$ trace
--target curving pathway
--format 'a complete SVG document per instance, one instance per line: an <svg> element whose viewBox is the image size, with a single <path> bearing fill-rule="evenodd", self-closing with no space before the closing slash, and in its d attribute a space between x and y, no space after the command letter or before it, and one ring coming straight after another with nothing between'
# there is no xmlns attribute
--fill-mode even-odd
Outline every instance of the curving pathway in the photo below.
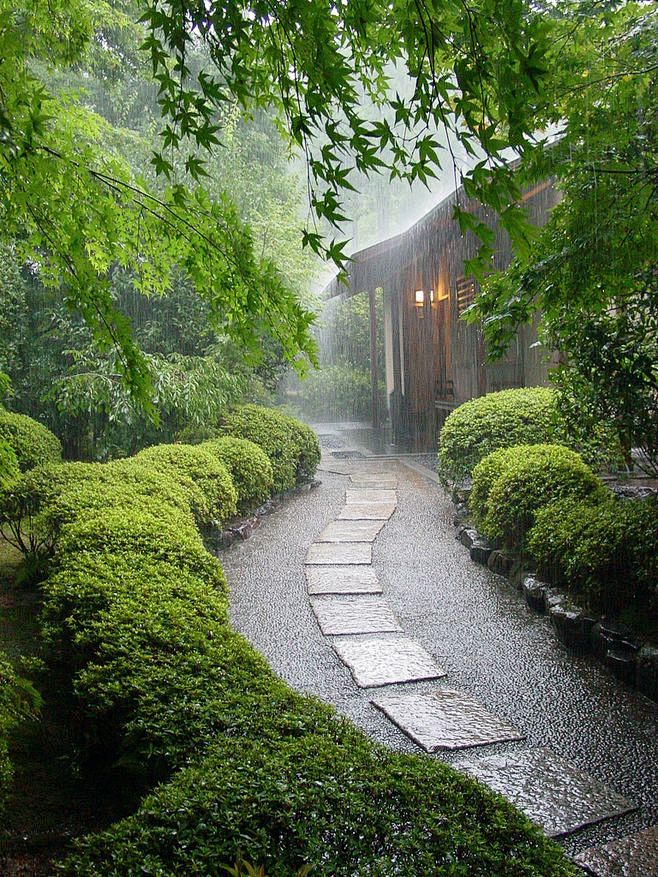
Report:
<svg viewBox="0 0 658 877"><path fill-rule="evenodd" d="M291 548L294 555L295 587L288 606L270 598L265 618L259 605L258 562L253 576L243 575L277 540L277 520L223 559L233 590L232 619L292 685L319 695L353 717L375 737L402 748L421 748L435 757L446 758L508 797L551 835L558 836L596 875L658 876L658 838L655 803L657 795L655 709L644 697L628 691L582 659L568 657L542 618L532 617L498 578L474 564L455 540L449 521L450 509L435 487L404 466L360 463L324 471L322 487L301 504ZM293 673L281 651L286 637L262 631L278 616L285 623L292 609L299 617L295 630L288 629L288 648L298 652ZM295 502L281 511L289 528L295 517ZM309 618L300 606L302 586L313 615ZM349 682L337 670L332 651L350 673ZM311 500L326 514L314 522ZM298 633L304 637L306 653L295 642ZM604 763L596 763L603 746L608 749ZM620 759L619 744L625 742L629 748ZM582 735L578 746L572 745L574 732ZM247 565L239 556L245 552L251 554ZM317 635L308 629L315 617ZM309 546L307 532L317 533Z"/></svg>

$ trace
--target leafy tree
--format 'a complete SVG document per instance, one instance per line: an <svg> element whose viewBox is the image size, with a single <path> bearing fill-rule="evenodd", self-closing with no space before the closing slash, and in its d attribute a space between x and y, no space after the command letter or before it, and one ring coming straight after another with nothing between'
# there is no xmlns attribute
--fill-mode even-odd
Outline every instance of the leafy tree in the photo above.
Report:
<svg viewBox="0 0 658 877"><path fill-rule="evenodd" d="M554 175L563 197L527 258L518 258L505 273L490 279L472 310L471 318L482 319L491 353L500 355L521 323L530 319L538 309L543 313L547 346L562 351L566 362L558 375L563 407L576 420L585 409L591 419L611 418L628 450L632 444L644 449L644 463L655 471L658 448L655 407L658 390L658 349L655 344L656 271L658 242L658 6L655 2L614 2L601 4L572 0L553 9L555 41L549 57L550 77L542 92L553 99L538 107L537 120L560 127L559 139L550 148L540 145L523 157L519 174L529 183Z"/></svg>

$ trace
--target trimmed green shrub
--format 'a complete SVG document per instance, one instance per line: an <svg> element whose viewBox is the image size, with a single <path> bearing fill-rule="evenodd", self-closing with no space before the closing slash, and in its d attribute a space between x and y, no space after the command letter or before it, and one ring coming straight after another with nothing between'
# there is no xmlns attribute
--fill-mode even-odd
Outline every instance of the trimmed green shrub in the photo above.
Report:
<svg viewBox="0 0 658 877"><path fill-rule="evenodd" d="M6 657L0 652L0 815L3 813L13 774L13 770L9 756L9 733L15 723L14 702L14 689L16 677L11 665Z"/></svg>
<svg viewBox="0 0 658 877"><path fill-rule="evenodd" d="M224 436L204 443L201 447L214 455L227 468L237 491L239 511L245 512L261 504L271 495L273 487L273 475L272 464L263 450L257 445L246 439Z"/></svg>
<svg viewBox="0 0 658 877"><path fill-rule="evenodd" d="M655 551L658 540L658 503L655 499L619 500L608 491L600 503L570 498L551 503L537 512L534 525L528 536L528 548L543 576L585 599L592 609L616 615L632 605L636 612L655 616L658 606L658 556Z"/></svg>
<svg viewBox="0 0 658 877"><path fill-rule="evenodd" d="M10 444L16 456L20 470L24 472L38 465L62 461L62 448L58 438L44 426L37 421L25 415L10 412L0 407L0 437Z"/></svg>
<svg viewBox="0 0 658 877"><path fill-rule="evenodd" d="M245 405L236 409L224 418L221 425L223 434L250 440L259 446L269 458L273 468L273 484L275 492L282 492L311 479L316 471L321 455L319 443L316 435L309 427L297 420L273 409L254 405Z"/></svg>
<svg viewBox="0 0 658 877"><path fill-rule="evenodd" d="M221 874L223 864L234 860L236 848L249 858L262 862L269 877L288 877L307 862L318 877L417 877L422 874L446 877L459 874L540 877L565 877L577 873L555 844L501 798L441 762L393 752L372 744L359 731L335 724L330 735L319 733L264 741L221 737L207 758L183 772L144 801L139 811L95 838L83 840L68 861L63 873L84 877L110 872L116 877L144 872L155 874Z"/></svg>
<svg viewBox="0 0 658 877"><path fill-rule="evenodd" d="M602 496L605 491L600 481L585 464L577 453L559 445L523 445L511 450L509 454L497 456L492 472L485 468L481 472L491 485L487 494L478 483L478 497L486 509L486 515L480 526L484 534L509 546L524 547L525 537L533 523L536 512L545 505L555 500L571 496L580 498Z"/></svg>
<svg viewBox="0 0 658 877"><path fill-rule="evenodd" d="M499 391L469 401L461 405L448 416L441 431L439 443L438 471L442 484L449 487L464 480L484 457L497 449L522 444L533 444L553 441L561 435L558 420L555 393L549 388L534 387Z"/></svg>
<svg viewBox="0 0 658 877"><path fill-rule="evenodd" d="M488 501L491 490L497 479L502 475L510 461L519 455L523 455L528 448L537 447L530 445L518 445L511 448L501 448L489 454L477 464L473 470L471 491L468 500L468 509L474 525L484 532L489 508Z"/></svg>
<svg viewBox="0 0 658 877"><path fill-rule="evenodd" d="M227 469L212 453L200 446L184 445L156 445L140 451L134 459L142 463L148 463L159 472L165 472L172 476L182 484L189 480L194 483L196 489L190 497L191 506L197 520L201 526L219 525L234 516L237 510L237 493Z"/></svg>
<svg viewBox="0 0 658 877"><path fill-rule="evenodd" d="M12 483L18 478L19 474L18 462L15 454L10 444L4 439L0 437L0 494Z"/></svg>

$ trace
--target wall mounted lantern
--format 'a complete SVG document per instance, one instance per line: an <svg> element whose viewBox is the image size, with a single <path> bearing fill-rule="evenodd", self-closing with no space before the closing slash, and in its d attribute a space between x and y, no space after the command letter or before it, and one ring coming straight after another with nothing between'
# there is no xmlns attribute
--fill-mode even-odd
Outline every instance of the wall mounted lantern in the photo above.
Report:
<svg viewBox="0 0 658 877"><path fill-rule="evenodd" d="M424 318L425 292L421 289L416 289L414 296L414 301L416 312L417 317L420 319Z"/></svg>

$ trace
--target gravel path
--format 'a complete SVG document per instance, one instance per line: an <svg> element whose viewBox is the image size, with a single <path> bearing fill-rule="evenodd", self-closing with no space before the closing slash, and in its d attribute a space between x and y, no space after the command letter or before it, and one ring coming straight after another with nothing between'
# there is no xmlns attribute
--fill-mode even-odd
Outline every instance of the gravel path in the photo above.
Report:
<svg viewBox="0 0 658 877"><path fill-rule="evenodd" d="M383 587L383 594L406 635L418 642L449 675L441 682L477 699L487 710L508 720L526 735L526 741L491 745L471 752L478 756L521 753L525 748L546 747L639 805L638 811L576 831L561 840L570 853L623 836L658 822L658 741L655 704L615 680L590 658L569 655L554 636L548 619L531 613L506 581L471 561L467 550L455 541L451 504L435 483L402 463L357 461L325 462L319 474L321 487L288 501L264 521L252 537L220 555L231 587L232 624L266 657L276 672L297 690L317 696L345 714L374 739L399 750L423 751L370 702L375 695L409 691L409 685L394 685L381 689L360 689L332 649L331 638L322 635L309 601L303 564L310 545L342 509L351 471L390 472L398 477L398 507L373 544L373 567ZM463 762L465 754L440 752L426 757ZM436 690L437 681L412 683L414 692Z"/></svg>

